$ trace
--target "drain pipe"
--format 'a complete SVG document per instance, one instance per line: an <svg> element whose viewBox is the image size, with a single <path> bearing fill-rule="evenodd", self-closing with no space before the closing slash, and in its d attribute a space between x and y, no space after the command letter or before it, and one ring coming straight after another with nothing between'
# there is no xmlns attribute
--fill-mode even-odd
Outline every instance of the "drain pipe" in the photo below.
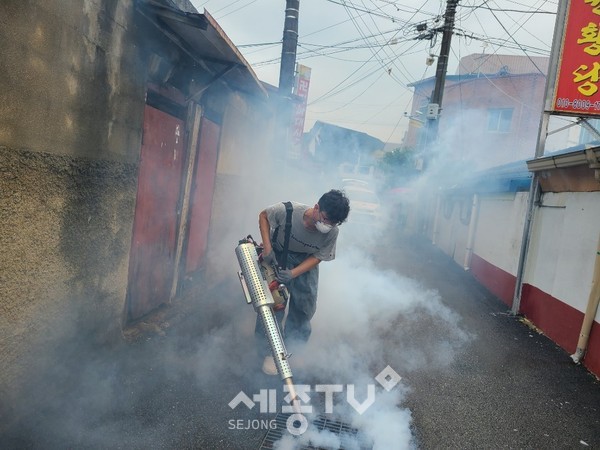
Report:
<svg viewBox="0 0 600 450"><path fill-rule="evenodd" d="M518 315L520 310L520 306L526 262L532 230L533 215L534 217L536 203L540 194L540 187L538 179L538 174L534 173L529 191L527 209L524 226L516 276L515 287L511 310L511 314Z"/></svg>
<svg viewBox="0 0 600 450"><path fill-rule="evenodd" d="M471 216L469 227L463 267L465 271L470 270L471 259L472 257L476 230L479 212L479 198L477 194L474 194L472 203Z"/></svg>
<svg viewBox="0 0 600 450"><path fill-rule="evenodd" d="M572 360L577 364L579 364L583 358L587 349L589 336L598 308L600 301L600 236L599 238L595 260L594 270L593 274L592 283L587 306L581 329L577 346L575 353L571 355Z"/></svg>

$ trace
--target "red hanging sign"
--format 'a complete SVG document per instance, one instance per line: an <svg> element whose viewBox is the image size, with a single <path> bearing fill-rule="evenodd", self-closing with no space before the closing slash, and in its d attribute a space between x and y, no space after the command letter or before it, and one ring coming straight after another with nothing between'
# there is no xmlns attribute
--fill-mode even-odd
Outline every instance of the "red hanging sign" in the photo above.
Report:
<svg viewBox="0 0 600 450"><path fill-rule="evenodd" d="M586 116L593 116L600 115L600 0L571 0L568 7L563 36L552 105L552 112Z"/></svg>

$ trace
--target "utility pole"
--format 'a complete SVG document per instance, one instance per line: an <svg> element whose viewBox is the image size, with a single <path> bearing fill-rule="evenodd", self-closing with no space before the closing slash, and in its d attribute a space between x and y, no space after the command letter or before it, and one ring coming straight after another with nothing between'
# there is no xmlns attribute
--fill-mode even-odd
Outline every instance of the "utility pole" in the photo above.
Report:
<svg viewBox="0 0 600 450"><path fill-rule="evenodd" d="M277 143L279 156L285 159L289 154L291 147L291 143L290 134L292 118L292 94L295 78L296 57L298 37L299 0L286 0L285 18L282 43L282 49L278 93L279 91L279 123L277 129L278 142Z"/></svg>
<svg viewBox="0 0 600 450"><path fill-rule="evenodd" d="M292 94L292 90L294 82L298 34L299 6L299 0L286 0L285 18L282 45L282 50L279 81L279 92L282 97L288 97Z"/></svg>
<svg viewBox="0 0 600 450"><path fill-rule="evenodd" d="M439 121L440 113L442 109L442 102L452 35L454 27L454 22L456 10L459 0L447 0L446 10L444 16L443 34L440 52L437 63L434 89L430 101L427 108L426 117L425 146L421 150L421 159L420 164L423 171L427 170L429 165L429 161L434 150L434 146L438 137ZM428 226L426 216L423 215L418 221L421 228L421 232L426 232Z"/></svg>
<svg viewBox="0 0 600 450"><path fill-rule="evenodd" d="M443 94L446 77L450 47L454 26L456 8L460 0L447 0L447 5L444 17L443 33L440 53L437 64L434 90L429 104L427 110L427 145L434 143L437 138L439 123L439 117L442 107Z"/></svg>

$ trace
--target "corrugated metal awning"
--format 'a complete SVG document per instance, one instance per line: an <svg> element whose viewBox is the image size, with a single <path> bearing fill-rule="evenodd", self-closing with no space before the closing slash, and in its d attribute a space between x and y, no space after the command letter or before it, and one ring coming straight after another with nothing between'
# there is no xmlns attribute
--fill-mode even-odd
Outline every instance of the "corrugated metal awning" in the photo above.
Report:
<svg viewBox="0 0 600 450"><path fill-rule="evenodd" d="M138 0L136 5L138 10L193 60L201 65L215 77L223 81L233 89L252 94L264 96L268 95L262 84L248 63L210 14L205 10L203 14L199 14L183 11L171 4L156 0Z"/></svg>
<svg viewBox="0 0 600 450"><path fill-rule="evenodd" d="M445 190L450 193L462 194L466 194L470 195L474 193L481 194L508 193L527 191L531 183L532 175L529 171L524 160L517 161L476 172L465 178L455 185L446 187ZM462 170L457 167L452 170Z"/></svg>

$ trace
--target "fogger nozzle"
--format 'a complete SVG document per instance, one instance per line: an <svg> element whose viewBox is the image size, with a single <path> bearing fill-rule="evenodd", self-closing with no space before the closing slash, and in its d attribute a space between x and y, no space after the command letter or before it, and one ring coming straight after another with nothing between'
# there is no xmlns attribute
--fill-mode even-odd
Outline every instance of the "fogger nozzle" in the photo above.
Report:
<svg viewBox="0 0 600 450"><path fill-rule="evenodd" d="M246 299L247 303L252 304L259 317L262 322L275 362L278 372L283 380L293 377L288 361L288 354L285 348L279 327L272 308L275 303L267 282L260 265L254 242L248 242L240 241L240 244L236 247L235 251L241 270L238 274Z"/></svg>

